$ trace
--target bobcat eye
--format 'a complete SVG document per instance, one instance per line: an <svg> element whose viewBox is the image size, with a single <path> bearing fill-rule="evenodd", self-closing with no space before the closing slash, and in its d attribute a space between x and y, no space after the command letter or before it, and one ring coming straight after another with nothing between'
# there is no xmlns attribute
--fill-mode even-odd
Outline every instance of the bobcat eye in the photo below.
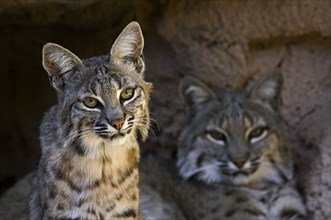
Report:
<svg viewBox="0 0 331 220"><path fill-rule="evenodd" d="M207 132L206 130L207 137L213 141L218 143L222 145L224 145L226 142L226 136L223 132L216 130L208 130Z"/></svg>
<svg viewBox="0 0 331 220"><path fill-rule="evenodd" d="M121 92L120 94L120 98L123 100L127 100L131 99L134 95L134 89L130 88L128 89L127 89Z"/></svg>
<svg viewBox="0 0 331 220"><path fill-rule="evenodd" d="M96 98L88 97L87 97L83 99L83 103L86 107L91 108L96 108L98 106L99 102Z"/></svg>
<svg viewBox="0 0 331 220"><path fill-rule="evenodd" d="M266 131L268 131L267 127L258 127L250 131L249 135L248 136L249 141L252 143L258 142L259 141L264 138L267 134L268 132Z"/></svg>

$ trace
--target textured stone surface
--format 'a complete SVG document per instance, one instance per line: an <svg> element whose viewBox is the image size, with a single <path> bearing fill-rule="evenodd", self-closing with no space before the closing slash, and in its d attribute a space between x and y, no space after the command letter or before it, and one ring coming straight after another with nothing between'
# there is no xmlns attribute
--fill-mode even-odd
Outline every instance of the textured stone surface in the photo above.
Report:
<svg viewBox="0 0 331 220"><path fill-rule="evenodd" d="M47 81L46 73L42 70L40 57L42 45L50 40L66 47L81 57L86 57L107 53L114 39L124 26L132 20L137 20L142 26L146 41L145 54L147 67L146 78L154 83L151 105L152 117L158 122L147 143L143 145L144 153L151 152L168 157L174 157L178 133L185 120L182 103L178 96L178 82L183 75L192 75L203 81L214 89L240 89L269 72L283 59L282 69L284 74L283 105L282 112L289 129L289 137L296 161L299 182L306 196L306 203L312 220L330 219L331 215L331 54L331 1L289 1L285 0L271 1L112 1L91 0L87 1L29 1L18 0L0 2L0 50L2 54L0 61L0 91L5 104L1 109L0 120L0 136L2 151L0 155L0 183L11 182L26 173L32 170L38 158L39 150L37 129L42 115L55 99L54 94Z"/></svg>

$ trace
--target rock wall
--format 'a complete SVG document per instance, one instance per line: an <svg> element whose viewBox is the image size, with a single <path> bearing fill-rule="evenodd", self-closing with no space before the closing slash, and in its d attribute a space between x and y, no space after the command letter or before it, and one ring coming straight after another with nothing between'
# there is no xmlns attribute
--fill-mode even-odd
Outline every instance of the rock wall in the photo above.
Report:
<svg viewBox="0 0 331 220"><path fill-rule="evenodd" d="M289 136L295 155L299 181L306 196L306 203L312 220L329 219L331 215L331 112L331 6L330 1L206 1L102 1L98 0L80 1L49 0L45 1L9 1L0 3L0 50L2 54L0 61L0 91L5 101L1 110L0 136L2 151L0 155L0 184L11 183L34 168L39 156L38 127L42 115L55 100L54 93L48 83L46 75L41 66L41 49L43 44L50 41L63 45L81 57L85 57L108 53L113 41L124 26L132 20L137 20L142 26L146 41L145 54L147 67L146 78L154 83L154 89L151 101L152 118L159 122L154 124L154 132L143 146L144 153L150 152L167 157L174 157L176 150L176 139L185 120L182 104L177 92L178 82L183 75L193 75L214 88L239 89L269 72L283 59L282 68L285 80L282 96L283 100L282 114L289 127Z"/></svg>

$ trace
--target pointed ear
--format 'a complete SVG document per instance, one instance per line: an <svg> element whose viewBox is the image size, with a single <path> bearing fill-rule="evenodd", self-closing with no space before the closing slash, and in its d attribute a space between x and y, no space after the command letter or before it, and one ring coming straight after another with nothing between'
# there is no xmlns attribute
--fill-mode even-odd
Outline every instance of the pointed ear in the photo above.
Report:
<svg viewBox="0 0 331 220"><path fill-rule="evenodd" d="M204 84L197 79L188 76L184 78L180 81L180 83L179 88L181 97L183 98L185 103L186 109L188 113L190 116L194 116L197 112L200 109L204 107L203 105L209 101L215 99L216 101L216 97L214 93Z"/></svg>
<svg viewBox="0 0 331 220"><path fill-rule="evenodd" d="M250 97L252 98L262 100L260 101L266 102L270 104L275 108L277 109L280 102L280 95L282 87L283 81L281 71L279 67L277 67L272 73L268 75L255 86L250 93Z"/></svg>
<svg viewBox="0 0 331 220"><path fill-rule="evenodd" d="M110 53L112 58L114 62L120 65L127 65L131 66L133 71L137 72L139 74L143 74L145 67L143 56L144 39L142 33L140 26L137 22L132 22L127 25L115 41L111 49Z"/></svg>
<svg viewBox="0 0 331 220"><path fill-rule="evenodd" d="M47 43L43 48L42 55L42 62L44 69L48 72L52 86L58 90L61 90L63 87L63 82L64 84L62 77L64 74L77 68L82 64L81 60L74 54L68 50L56 44L51 43Z"/></svg>

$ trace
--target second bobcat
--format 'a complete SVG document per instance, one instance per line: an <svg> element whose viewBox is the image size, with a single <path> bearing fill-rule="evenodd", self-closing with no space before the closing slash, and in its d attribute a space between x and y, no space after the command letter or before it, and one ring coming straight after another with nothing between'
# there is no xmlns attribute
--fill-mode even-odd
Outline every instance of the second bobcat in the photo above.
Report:
<svg viewBox="0 0 331 220"><path fill-rule="evenodd" d="M185 101L190 122L182 132L178 144L178 156L177 165L181 176L189 182L193 179L205 184L195 187L187 186L185 195L181 198L188 205L184 211L190 215L190 210L200 210L193 214L194 218L248 219L304 219L306 212L301 196L296 189L293 170L293 161L286 137L286 129L279 113L281 105L280 95L283 80L280 68L278 66L275 71L269 74L252 88L248 88L242 92L225 92L215 93L198 80L188 77L181 82L180 91ZM202 206L194 201L209 201Z"/></svg>

